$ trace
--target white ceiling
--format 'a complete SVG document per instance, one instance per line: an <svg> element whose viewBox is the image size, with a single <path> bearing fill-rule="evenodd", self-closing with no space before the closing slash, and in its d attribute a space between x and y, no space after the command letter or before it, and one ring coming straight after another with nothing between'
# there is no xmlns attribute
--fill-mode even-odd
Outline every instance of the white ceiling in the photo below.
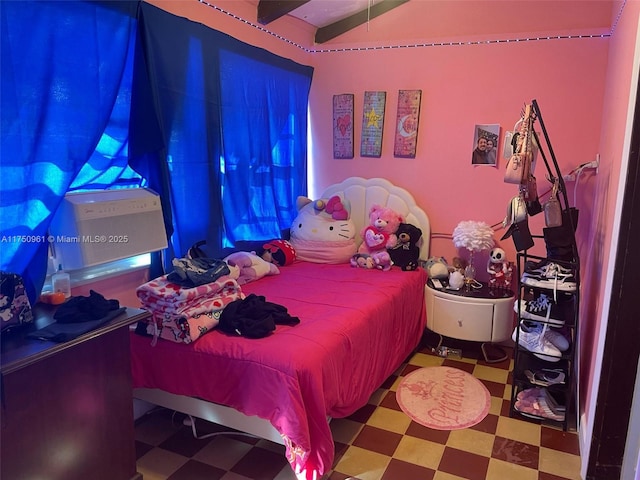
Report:
<svg viewBox="0 0 640 480"><path fill-rule="evenodd" d="M390 30L401 31L404 38L416 38L456 36L491 36L529 32L551 32L555 34L609 34L622 4L622 0L409 0L371 20L371 28L383 32ZM372 8L386 0L311 0L286 14L301 20L319 29L330 26L338 21ZM259 0L247 1L257 4ZM339 34L338 42L344 35ZM401 30L396 27L402 25Z"/></svg>
<svg viewBox="0 0 640 480"><path fill-rule="evenodd" d="M307 3L293 10L289 15L302 20L316 27L320 28L350 16L361 11L366 10L376 3L378 3L382 0L312 0Z"/></svg>

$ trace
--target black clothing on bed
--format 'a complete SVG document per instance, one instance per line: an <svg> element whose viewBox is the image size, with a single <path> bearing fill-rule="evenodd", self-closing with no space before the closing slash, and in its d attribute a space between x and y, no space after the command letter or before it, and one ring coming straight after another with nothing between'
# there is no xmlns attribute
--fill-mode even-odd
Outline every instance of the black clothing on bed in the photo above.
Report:
<svg viewBox="0 0 640 480"><path fill-rule="evenodd" d="M249 294L244 300L236 300L228 304L224 309L220 317L220 321L217 328L228 334L244 336L250 338L260 338L265 337L275 331L276 324L297 325L300 321L299 317L294 317L288 314L287 308L281 305L266 301L264 296L260 296L253 294Z"/></svg>

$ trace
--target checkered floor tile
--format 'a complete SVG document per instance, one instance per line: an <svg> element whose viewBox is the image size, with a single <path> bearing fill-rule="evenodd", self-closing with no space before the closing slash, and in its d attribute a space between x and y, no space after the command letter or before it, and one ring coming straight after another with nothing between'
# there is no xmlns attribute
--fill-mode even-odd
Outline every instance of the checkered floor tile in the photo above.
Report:
<svg viewBox="0 0 640 480"><path fill-rule="evenodd" d="M372 395L369 403L349 417L333 420L330 424L337 453L333 469L323 480L506 480L580 480L580 461L577 434L509 417L511 360L495 363L485 363L478 344L463 343L463 358L459 360L443 359L432 354L425 348L418 351ZM137 469L148 480L296 480L285 459L283 446L267 441L237 434L217 425L201 420L196 421L198 437L217 432L225 433L200 440L195 438L186 416L158 408L136 422ZM484 383L491 395L491 408L486 418L477 425L464 430L444 431L430 429L414 422L402 412L395 398L396 388L403 376L419 367L446 365L467 371Z"/></svg>

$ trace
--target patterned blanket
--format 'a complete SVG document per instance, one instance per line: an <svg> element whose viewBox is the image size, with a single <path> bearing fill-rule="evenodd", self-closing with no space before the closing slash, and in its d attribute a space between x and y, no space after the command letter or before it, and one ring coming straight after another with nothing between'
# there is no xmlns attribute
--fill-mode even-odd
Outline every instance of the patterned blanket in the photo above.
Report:
<svg viewBox="0 0 640 480"><path fill-rule="evenodd" d="M237 281L229 277L222 277L213 282L191 288L183 287L168 280L166 274L142 285L136 291L143 308L149 311L152 315L146 326L146 332L154 337L154 344L158 337L180 343L192 343L205 333L218 325L220 316L226 305L235 300L244 299L244 295Z"/></svg>

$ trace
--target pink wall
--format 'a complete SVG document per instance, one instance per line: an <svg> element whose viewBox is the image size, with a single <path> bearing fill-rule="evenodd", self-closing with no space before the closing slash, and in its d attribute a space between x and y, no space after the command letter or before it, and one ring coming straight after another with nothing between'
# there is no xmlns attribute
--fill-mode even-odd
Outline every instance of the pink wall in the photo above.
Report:
<svg viewBox="0 0 640 480"><path fill-rule="evenodd" d="M580 164L594 159L598 150L608 44L607 38L532 41L516 43L410 48L375 51L332 52L314 55L315 70L310 102L313 149L313 183L318 190L347 176L384 177L412 192L418 202L430 215L433 231L449 234L462 219L484 221L491 225L501 222L510 199L517 194L517 187L503 182L504 160L500 158L497 168L471 165L474 124L500 124L502 138L506 130L512 130L524 103L537 99L558 160L565 173ZM416 159L393 158L394 128L398 89L421 89L423 93ZM382 155L380 159L358 157L362 118L362 99L364 90L383 90L388 92ZM355 127L356 157L351 160L334 160L332 150L332 96L339 93L355 93ZM449 238L435 238L432 243L432 254L445 256L449 260L457 254ZM543 164L538 162L539 187L542 192L545 185ZM515 259L512 241L508 240L502 244L511 259ZM540 216L532 219L532 229L540 228ZM590 222L586 211L585 223Z"/></svg>
<svg viewBox="0 0 640 480"><path fill-rule="evenodd" d="M616 250L617 233L616 224L620 211L616 201L619 193L619 187L623 188L626 171L631 124L634 112L629 100L635 98L638 72L632 70L638 66L640 1L629 1L626 5L612 38L605 87L603 119L599 136L602 167L596 179L593 195L583 198L593 206L594 213L590 231L586 238L584 249L588 253L583 264L585 282L582 291L582 311L585 319L581 333L583 345L581 367L585 378L599 378L602 358L602 343L606 331L611 283ZM580 385L580 392L587 428L583 433L586 441L590 441L596 402L597 382L585 382Z"/></svg>

